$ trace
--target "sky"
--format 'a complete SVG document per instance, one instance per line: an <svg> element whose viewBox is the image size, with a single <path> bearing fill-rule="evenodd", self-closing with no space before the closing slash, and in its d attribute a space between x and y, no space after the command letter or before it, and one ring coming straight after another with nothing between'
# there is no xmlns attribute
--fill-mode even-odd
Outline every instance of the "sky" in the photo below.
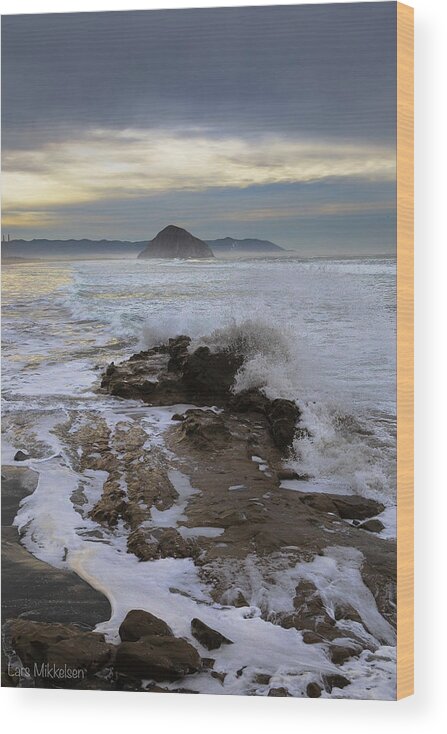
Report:
<svg viewBox="0 0 447 734"><path fill-rule="evenodd" d="M368 3L2 16L2 84L3 232L14 238L72 238L150 240L167 224L181 225L203 239L259 237L305 254L361 254L394 253L396 220L395 181L396 65L396 2Z"/></svg>

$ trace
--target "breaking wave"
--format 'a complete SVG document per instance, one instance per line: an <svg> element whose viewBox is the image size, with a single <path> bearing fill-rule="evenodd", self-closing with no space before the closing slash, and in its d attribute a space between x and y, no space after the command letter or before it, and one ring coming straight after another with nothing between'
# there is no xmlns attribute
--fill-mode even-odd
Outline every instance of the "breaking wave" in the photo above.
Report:
<svg viewBox="0 0 447 734"><path fill-rule="evenodd" d="M378 499L391 506L395 500L395 420L393 414L375 409L365 404L357 404L348 384L334 395L334 386L322 356L317 354L305 335L298 333L295 325L287 324L281 328L258 318L238 322L234 319L226 326L215 329L208 334L193 339L190 350L207 345L212 351L225 350L244 355L244 362L237 374L233 390L237 393L249 389L260 389L270 398L280 397L294 400L302 412L299 427L304 429L295 441L289 464L301 474L306 474L318 481L320 490L353 492ZM157 339L167 338L160 332Z"/></svg>

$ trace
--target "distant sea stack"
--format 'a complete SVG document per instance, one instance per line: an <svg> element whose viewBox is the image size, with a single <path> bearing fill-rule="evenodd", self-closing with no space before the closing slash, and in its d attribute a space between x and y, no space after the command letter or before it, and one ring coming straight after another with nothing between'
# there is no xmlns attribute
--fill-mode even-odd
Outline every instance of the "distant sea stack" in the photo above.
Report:
<svg viewBox="0 0 447 734"><path fill-rule="evenodd" d="M207 243L195 237L190 233L184 229L173 225L169 225L159 232L156 236L138 256L143 259L154 258L176 258L187 259L210 258L214 257L212 250Z"/></svg>

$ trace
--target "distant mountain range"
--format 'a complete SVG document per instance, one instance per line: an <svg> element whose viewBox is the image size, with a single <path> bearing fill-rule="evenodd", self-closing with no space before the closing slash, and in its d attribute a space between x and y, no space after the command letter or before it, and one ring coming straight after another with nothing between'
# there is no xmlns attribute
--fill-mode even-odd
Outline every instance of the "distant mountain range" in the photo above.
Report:
<svg viewBox="0 0 447 734"><path fill-rule="evenodd" d="M148 250L149 241L136 241L104 240L75 239L59 240L39 239L27 240L17 239L2 243L2 258L22 258L57 259L61 258L74 259L97 259L109 257L118 258L126 257L135 258L141 253ZM220 239L202 241L209 246L215 255L271 254L285 252L283 248L269 241L257 239L236 239L228 237ZM169 258L177 255L168 255Z"/></svg>
<svg viewBox="0 0 447 734"><path fill-rule="evenodd" d="M76 239L60 240L34 239L29 241L25 240L14 240L2 243L2 258L16 257L49 259L58 258L80 259L89 258L116 257L136 257L147 245L147 241L135 242L130 242L114 240L105 240L95 241L87 239L75 240Z"/></svg>

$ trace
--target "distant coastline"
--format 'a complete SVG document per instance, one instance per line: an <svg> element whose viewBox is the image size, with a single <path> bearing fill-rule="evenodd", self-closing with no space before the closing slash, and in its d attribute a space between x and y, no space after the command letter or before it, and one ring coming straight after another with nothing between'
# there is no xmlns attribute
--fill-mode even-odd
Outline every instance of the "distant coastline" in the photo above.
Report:
<svg viewBox="0 0 447 734"><path fill-rule="evenodd" d="M137 259L139 255L148 245L148 241L92 240L86 238L77 240L73 239L61 240L37 239L30 240L18 239L2 242L1 260L4 265L51 261L83 261L88 260L97 261L108 260ZM240 240L225 238L214 240L205 240L212 250L215 257L220 259L274 258L280 259L289 258L307 260L344 259L394 259L396 255L388 252L378 253L360 253L322 254L314 255L301 252L295 249L286 249L269 241L251 238Z"/></svg>
<svg viewBox="0 0 447 734"><path fill-rule="evenodd" d="M87 259L120 258L124 257L137 258L148 246L150 240L136 241L78 239L54 239L36 238L31 240L17 239L2 242L2 259L18 258L61 259ZM239 239L227 237L222 239L210 240L204 240L216 257L229 255L233 257L237 256L275 254L286 254L290 252L270 241L253 238L247 239Z"/></svg>

